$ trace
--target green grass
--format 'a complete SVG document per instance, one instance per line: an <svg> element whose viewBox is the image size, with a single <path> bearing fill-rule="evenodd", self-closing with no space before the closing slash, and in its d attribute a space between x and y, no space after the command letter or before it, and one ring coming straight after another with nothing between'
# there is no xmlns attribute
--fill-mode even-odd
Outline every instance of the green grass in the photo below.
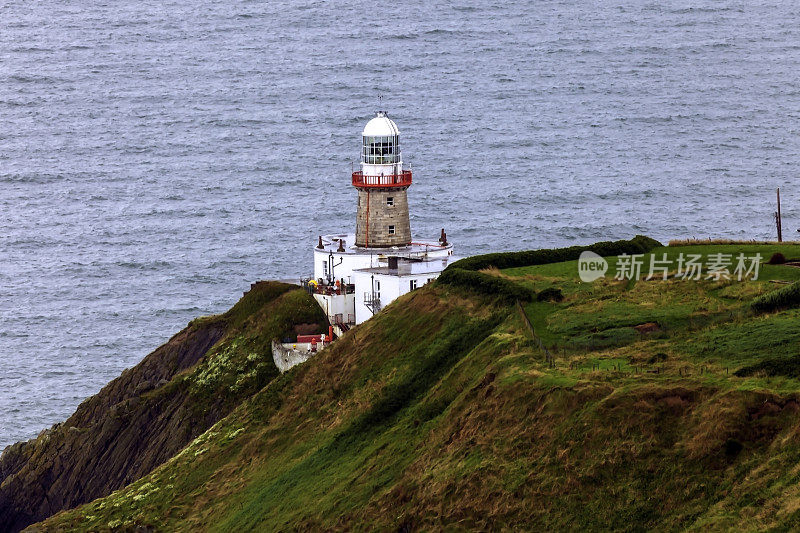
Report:
<svg viewBox="0 0 800 533"><path fill-rule="evenodd" d="M800 282L796 282L789 285L762 295L752 301L751 306L754 311L759 312L769 312L787 308L800 306Z"/></svg>
<svg viewBox="0 0 800 533"><path fill-rule="evenodd" d="M113 495L49 519L44 528L89 531L151 526L164 530L567 530L667 531L688 530L795 530L800 516L800 347L799 309L760 315L751 310L751 301L778 287L768 280L800 280L800 268L765 266L759 281L578 281L576 261L561 263L483 272L537 292L552 286L561 289L564 301L528 302L523 307L535 331L556 359L549 364L525 327L515 305L460 287L431 284L398 300L370 321L356 328L308 364L267 381L227 417L150 475ZM221 370L210 395L228 389L251 370L246 354L257 347L248 332L271 319L251 315L243 308L230 315L240 328L212 357ZM798 245L708 245L656 249L653 253L762 253L765 260L776 250L791 258L800 257ZM196 382L211 363L187 373Z"/></svg>
<svg viewBox="0 0 800 533"><path fill-rule="evenodd" d="M788 260L796 259L800 261L800 245L701 245L670 247L659 247L646 254L642 254L642 276L647 276L652 259L662 260L666 253L666 258L673 266L674 271L677 267L677 261L680 254L687 258L690 254L701 255L704 261L712 254L729 254L735 269L737 254L743 254L747 257L752 257L759 253L762 258L762 263L766 263L773 253L780 252L784 254ZM521 277L529 274L546 277L562 278L579 282L578 269L578 260L559 263L504 269L503 273L513 277ZM800 268L783 265L772 265L762 264L759 269L759 279L765 281L775 279L793 281L800 280ZM616 274L619 261L617 257L606 258L610 267L605 275L612 278ZM660 275L661 271L655 271L656 275Z"/></svg>

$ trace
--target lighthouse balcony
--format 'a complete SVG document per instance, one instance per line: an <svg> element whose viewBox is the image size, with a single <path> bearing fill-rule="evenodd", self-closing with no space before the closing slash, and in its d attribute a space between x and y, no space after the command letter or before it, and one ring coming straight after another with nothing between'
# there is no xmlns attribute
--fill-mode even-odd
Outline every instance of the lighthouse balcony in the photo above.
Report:
<svg viewBox="0 0 800 533"><path fill-rule="evenodd" d="M366 188L409 187L412 183L412 174L411 170L404 170L397 174L377 175L366 175L361 171L353 172L352 177L352 185L356 187Z"/></svg>
<svg viewBox="0 0 800 533"><path fill-rule="evenodd" d="M343 283L339 280L332 282L327 282L325 279L321 278L317 280L302 280L303 285L309 293L331 296L336 296L349 294L353 294L355 291L355 286L352 284Z"/></svg>

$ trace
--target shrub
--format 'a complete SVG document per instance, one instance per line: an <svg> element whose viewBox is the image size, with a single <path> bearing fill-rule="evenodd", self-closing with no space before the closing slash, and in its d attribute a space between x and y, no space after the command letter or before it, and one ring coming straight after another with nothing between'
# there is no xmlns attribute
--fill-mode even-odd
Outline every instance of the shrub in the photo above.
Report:
<svg viewBox="0 0 800 533"><path fill-rule="evenodd" d="M555 287L549 287L539 292L536 297L537 301L550 301L559 302L564 299L563 295L560 289Z"/></svg>
<svg viewBox="0 0 800 533"><path fill-rule="evenodd" d="M529 301L533 299L533 294L529 289L510 280L484 273L461 269L454 269L448 268L438 277L438 282L446 285L462 287L482 293L494 296L499 296L505 299L513 302L514 300Z"/></svg>
<svg viewBox="0 0 800 533"><path fill-rule="evenodd" d="M602 256L612 256L624 254L642 254L662 245L657 241L645 236L638 235L629 240L599 242L588 246L575 246L566 248L494 253L465 258L457 261L446 268L438 278L438 283L453 286L457 286L491 295L499 295L507 300L532 301L533 295L530 290L512 281L476 271L491 268L501 269L561 262L578 259L582 251L592 251Z"/></svg>
<svg viewBox="0 0 800 533"><path fill-rule="evenodd" d="M734 372L734 376L745 377L757 375L762 375L772 377L777 376L796 377L800 377L800 355L787 358L770 359L742 368Z"/></svg>
<svg viewBox="0 0 800 533"><path fill-rule="evenodd" d="M772 255L767 263L767 264L774 265L784 264L786 263L786 259L784 255L779 252L777 252Z"/></svg>
<svg viewBox="0 0 800 533"><path fill-rule="evenodd" d="M631 240L606 241L584 246L574 246L566 248L494 253L465 258L455 262L446 269L479 270L492 267L500 269L528 266L577 260L583 251L592 251L602 256L614 256L624 254L639 254L646 253L662 244L657 241L645 236L638 235Z"/></svg>
<svg viewBox="0 0 800 533"><path fill-rule="evenodd" d="M724 446L724 451L727 458L732 459L736 457L742 451L744 447L742 443L735 439L729 438L726 442Z"/></svg>
<svg viewBox="0 0 800 533"><path fill-rule="evenodd" d="M571 341L575 346L593 350L623 346L636 342L640 338L638 332L631 327L615 327L596 332L592 332L572 337Z"/></svg>
<svg viewBox="0 0 800 533"><path fill-rule="evenodd" d="M752 309L757 312L766 312L793 307L800 305L800 282L795 282L790 285L755 298L751 304Z"/></svg>

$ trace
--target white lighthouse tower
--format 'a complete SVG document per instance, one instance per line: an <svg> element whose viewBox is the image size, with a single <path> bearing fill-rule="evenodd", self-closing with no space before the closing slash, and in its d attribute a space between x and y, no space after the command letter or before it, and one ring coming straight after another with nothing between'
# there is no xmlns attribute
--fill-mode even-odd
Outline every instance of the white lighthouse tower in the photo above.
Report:
<svg viewBox="0 0 800 533"><path fill-rule="evenodd" d="M358 191L356 226L356 233L320 235L314 247L314 277L308 281L308 286L328 316L337 333L342 334L353 325L365 321L394 299L435 279L453 259L453 246L449 243L443 229L438 240L414 240L411 233L407 192L412 183L412 171L404 168L400 148L400 130L384 111L379 111L366 125L362 134L360 170L352 173L352 185Z"/></svg>

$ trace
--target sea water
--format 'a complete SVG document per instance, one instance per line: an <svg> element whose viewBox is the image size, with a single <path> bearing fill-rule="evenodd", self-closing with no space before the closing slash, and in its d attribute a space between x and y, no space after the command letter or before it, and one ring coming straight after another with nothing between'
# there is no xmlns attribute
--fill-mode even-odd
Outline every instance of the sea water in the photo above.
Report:
<svg viewBox="0 0 800 533"><path fill-rule="evenodd" d="M776 186L782 188L785 235L799 227L800 7L793 1L572 2L564 0L526 2L204 1L14 1L0 3L0 446L35 436L40 430L66 418L80 402L170 337L195 316L225 311L255 279L297 278L311 271L312 249L320 232L354 231L356 195L349 176L360 152L360 130L376 109L386 109L399 125L404 159L415 171L410 194L412 232L419 238L436 238L443 227L460 255L576 244L646 234L664 241L676 237L771 238Z"/></svg>

